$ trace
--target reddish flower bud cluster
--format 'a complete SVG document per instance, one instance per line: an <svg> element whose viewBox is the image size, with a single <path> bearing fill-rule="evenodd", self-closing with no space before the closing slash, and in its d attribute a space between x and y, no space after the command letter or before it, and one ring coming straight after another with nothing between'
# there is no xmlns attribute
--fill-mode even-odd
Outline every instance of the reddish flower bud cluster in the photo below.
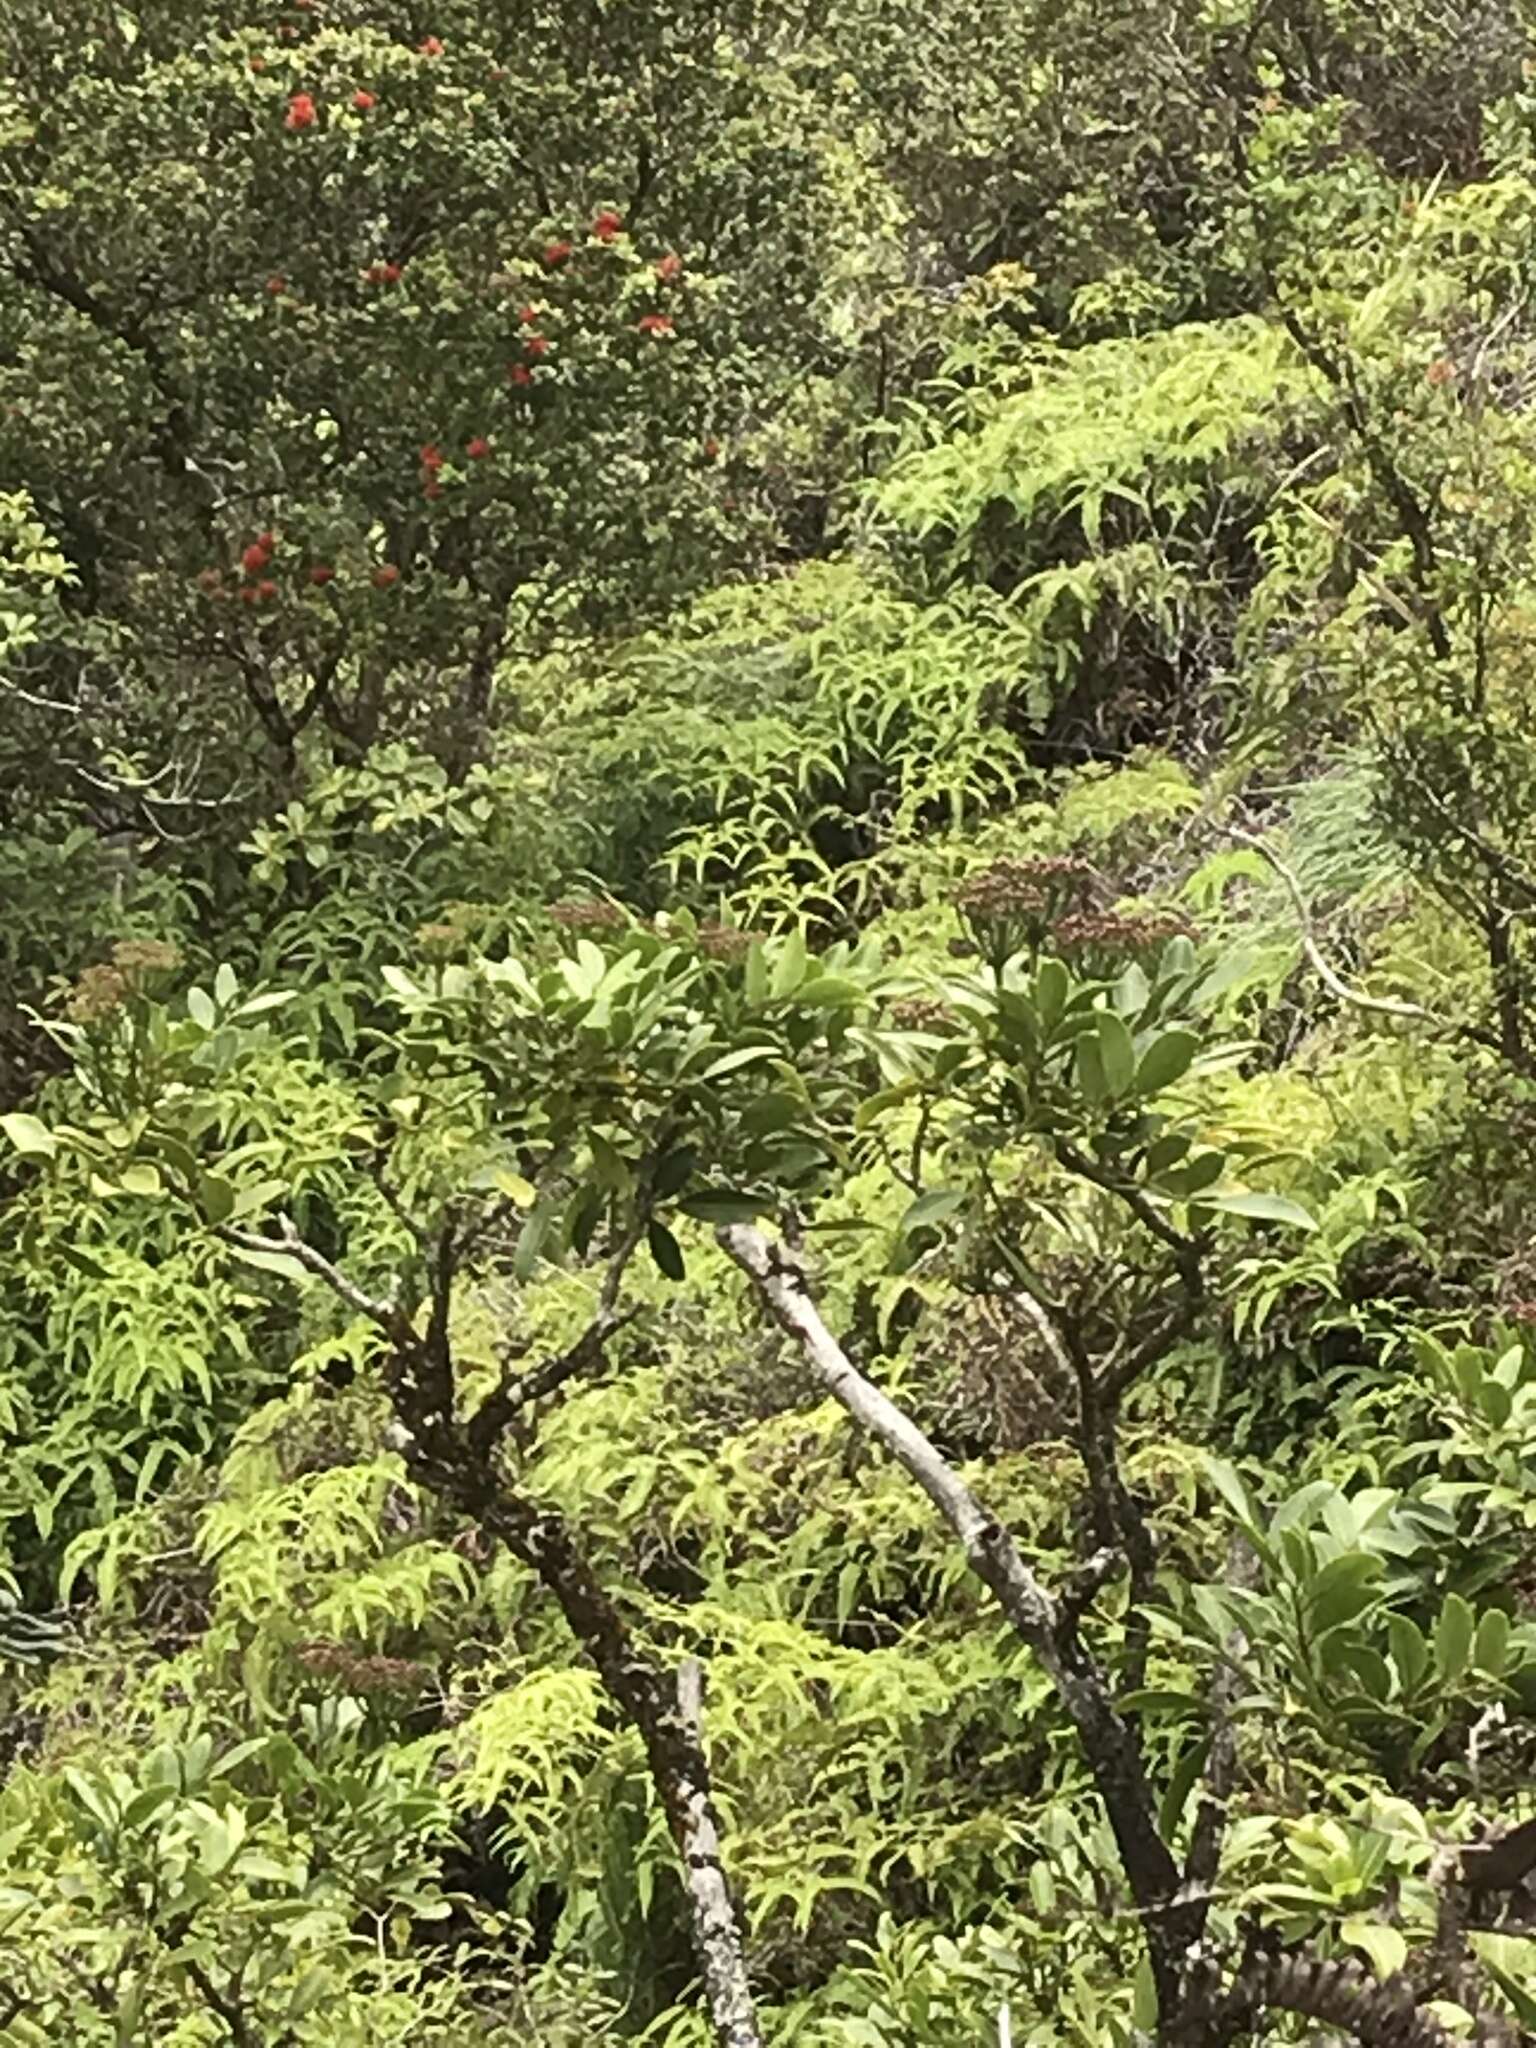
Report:
<svg viewBox="0 0 1536 2048"><path fill-rule="evenodd" d="M676 252L670 252L657 261L654 267L657 278L663 283L669 284L677 281L682 274L683 266L681 257Z"/></svg>
<svg viewBox="0 0 1536 2048"><path fill-rule="evenodd" d="M572 243L568 240L558 239L547 242L542 253L542 260L547 268L557 268L564 264L572 254Z"/></svg>
<svg viewBox="0 0 1536 2048"><path fill-rule="evenodd" d="M670 316L658 313L647 313L636 324L638 331L654 338L661 338L674 335L674 323Z"/></svg>
<svg viewBox="0 0 1536 2048"><path fill-rule="evenodd" d="M541 357L547 353L550 345L548 337L540 333L532 333L526 339L524 345L526 354L530 357L537 358Z"/></svg>
<svg viewBox="0 0 1536 2048"><path fill-rule="evenodd" d="M465 454L471 459L481 459L491 454L491 444L486 438L479 436L474 436L466 444Z"/></svg>
<svg viewBox="0 0 1536 2048"><path fill-rule="evenodd" d="M366 282L377 284L391 284L399 281L403 273L402 265L394 262L378 262L368 267L363 274Z"/></svg>
<svg viewBox="0 0 1536 2048"><path fill-rule="evenodd" d="M586 898L562 899L550 906L550 917L568 931L621 929L625 923L623 913L613 904L602 899Z"/></svg>
<svg viewBox="0 0 1536 2048"><path fill-rule="evenodd" d="M418 54L434 58L444 53L445 45L436 35L428 35L417 46Z"/></svg>
<svg viewBox="0 0 1536 2048"><path fill-rule="evenodd" d="M300 92L291 96L284 126L292 132L307 129L315 123L317 116L316 103L309 93Z"/></svg>
<svg viewBox="0 0 1536 2048"><path fill-rule="evenodd" d="M280 274L275 274L268 278L265 288L268 294L275 296L285 293L288 289L286 279Z"/></svg>
<svg viewBox="0 0 1536 2048"><path fill-rule="evenodd" d="M315 564L308 572L308 580L312 586L322 587L333 580L336 572L332 566L324 564Z"/></svg>
<svg viewBox="0 0 1536 2048"><path fill-rule="evenodd" d="M387 589L398 581L400 573L399 568L393 564L383 564L373 572L372 581L376 588Z"/></svg>
<svg viewBox="0 0 1536 2048"><path fill-rule="evenodd" d="M354 94L351 103L354 109L360 112L366 112L372 109L377 103L376 95L365 89L359 89Z"/></svg>
<svg viewBox="0 0 1536 2048"><path fill-rule="evenodd" d="M622 230L623 224L622 216L612 209L604 209L597 214L592 224L591 232L594 238L605 243L612 242Z"/></svg>
<svg viewBox="0 0 1536 2048"><path fill-rule="evenodd" d="M533 383L533 372L525 365L518 362L509 366L508 371L508 381L516 387L527 387Z"/></svg>

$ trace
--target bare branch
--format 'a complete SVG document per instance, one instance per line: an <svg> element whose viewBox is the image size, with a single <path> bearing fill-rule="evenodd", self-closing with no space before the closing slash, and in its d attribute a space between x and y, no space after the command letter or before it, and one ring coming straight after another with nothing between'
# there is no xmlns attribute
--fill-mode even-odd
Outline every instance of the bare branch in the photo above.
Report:
<svg viewBox="0 0 1536 2048"><path fill-rule="evenodd" d="M1115 1708L1105 1677L1083 1648L1061 1607L1026 1565L1009 1531L982 1505L926 1435L885 1393L863 1375L828 1331L793 1258L751 1226L722 1225L716 1239L746 1275L774 1320L791 1337L822 1384L866 1433L882 1444L927 1495L962 1545L970 1565L1050 1678L1078 1734L1119 1846L1122 1865L1146 1926L1149 1954L1161 1998L1175 1999L1188 1935L1188 1911L1178 1899L1179 1872L1160 1834L1137 1736Z"/></svg>

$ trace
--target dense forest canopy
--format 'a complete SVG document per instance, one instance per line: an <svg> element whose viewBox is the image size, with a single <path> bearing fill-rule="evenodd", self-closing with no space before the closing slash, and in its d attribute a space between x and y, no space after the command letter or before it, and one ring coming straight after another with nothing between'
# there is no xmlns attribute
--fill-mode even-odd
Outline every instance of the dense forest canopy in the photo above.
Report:
<svg viewBox="0 0 1536 2048"><path fill-rule="evenodd" d="M0 2030L16 2048L357 2048L645 2042L656 2048L1217 2048L1240 2043L1536 2043L1536 16L1517 0L519 0L14 0L0 27Z"/></svg>

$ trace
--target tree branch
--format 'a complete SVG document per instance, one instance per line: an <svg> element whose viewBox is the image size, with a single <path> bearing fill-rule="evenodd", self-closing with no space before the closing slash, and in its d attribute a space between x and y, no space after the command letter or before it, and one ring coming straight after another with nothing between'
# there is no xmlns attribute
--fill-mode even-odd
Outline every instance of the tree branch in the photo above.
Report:
<svg viewBox="0 0 1536 2048"><path fill-rule="evenodd" d="M1106 1678L1083 1649L1067 1616L1025 1563L1009 1531L986 1510L919 1427L855 1366L827 1329L795 1261L751 1226L722 1225L716 1239L745 1274L774 1321L793 1339L821 1383L863 1430L883 1446L923 1490L958 1539L974 1572L1044 1668L1075 1728L1116 1838L1126 1878L1143 1919L1149 1956L1165 2011L1176 2001L1191 1920L1179 1897L1180 1874L1159 1832L1138 1738L1114 1707Z"/></svg>

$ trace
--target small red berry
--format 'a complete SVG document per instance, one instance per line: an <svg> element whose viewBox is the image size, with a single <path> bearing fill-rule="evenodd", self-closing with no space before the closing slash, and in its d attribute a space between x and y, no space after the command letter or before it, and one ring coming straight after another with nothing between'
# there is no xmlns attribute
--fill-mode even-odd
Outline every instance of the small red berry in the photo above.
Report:
<svg viewBox="0 0 1536 2048"><path fill-rule="evenodd" d="M636 324L639 332L658 338L672 335L675 329L670 316L657 313L645 314Z"/></svg>
<svg viewBox="0 0 1536 2048"><path fill-rule="evenodd" d="M542 254L542 260L547 268L556 268L565 263L572 253L572 243L567 240L553 240L546 244Z"/></svg>
<svg viewBox="0 0 1536 2048"><path fill-rule="evenodd" d="M399 281L403 273L401 264L389 261L382 266L382 281L386 283L394 283Z"/></svg>
<svg viewBox="0 0 1536 2048"><path fill-rule="evenodd" d="M359 112L367 112L377 104L376 95L364 89L359 89L352 97L352 107Z"/></svg>
<svg viewBox="0 0 1536 2048"><path fill-rule="evenodd" d="M327 584L334 579L336 571L332 566L324 564L317 564L308 571L308 580L310 584L319 587Z"/></svg>
<svg viewBox="0 0 1536 2048"><path fill-rule="evenodd" d="M535 333L528 336L525 341L524 345L526 353L531 357L537 358L547 353L550 344L548 338L541 334Z"/></svg>
<svg viewBox="0 0 1536 2048"><path fill-rule="evenodd" d="M317 117L315 103L312 96L306 93L299 93L292 96L284 125L291 131L303 130L313 125Z"/></svg>
<svg viewBox="0 0 1536 2048"><path fill-rule="evenodd" d="M533 383L533 373L526 365L518 363L510 366L508 372L509 381L515 386L525 387Z"/></svg>
<svg viewBox="0 0 1536 2048"><path fill-rule="evenodd" d="M427 35L418 46L418 53L428 57L436 57L443 54L445 46L436 35Z"/></svg>
<svg viewBox="0 0 1536 2048"><path fill-rule="evenodd" d="M598 213L593 222L591 232L596 239L603 242L611 242L621 230L623 225L622 216L612 209L604 209Z"/></svg>
<svg viewBox="0 0 1536 2048"><path fill-rule="evenodd" d="M257 600L257 587L253 584L246 584L240 587L239 596L241 601L252 606Z"/></svg>
<svg viewBox="0 0 1536 2048"><path fill-rule="evenodd" d="M277 587L275 583L263 582L256 585L256 595L263 604L270 604L277 593Z"/></svg>
<svg viewBox="0 0 1536 2048"><path fill-rule="evenodd" d="M388 588L398 581L400 572L397 566L386 563L375 570L372 580L375 586L381 589Z"/></svg>
<svg viewBox="0 0 1536 2048"><path fill-rule="evenodd" d="M277 544L275 534L270 530L266 530L257 536L256 544L269 554L274 551Z"/></svg>
<svg viewBox="0 0 1536 2048"><path fill-rule="evenodd" d="M481 459L491 454L491 443L484 437L477 436L470 439L466 444L465 454L471 459Z"/></svg>
<svg viewBox="0 0 1536 2048"><path fill-rule="evenodd" d="M270 549L258 542L246 547L241 556L242 567L248 575L256 575L267 566L270 556Z"/></svg>
<svg viewBox="0 0 1536 2048"><path fill-rule="evenodd" d="M720 451L720 444L717 438L713 436L708 436L703 443L703 452L707 460L713 461L718 458Z"/></svg>
<svg viewBox="0 0 1536 2048"><path fill-rule="evenodd" d="M530 304L524 306L520 311L518 317L521 323L527 325L534 324L540 317L540 310L535 306Z"/></svg>
<svg viewBox="0 0 1536 2048"><path fill-rule="evenodd" d="M657 261L654 267L657 278L664 283L674 283L681 275L683 267L681 256L674 252L670 252Z"/></svg>
<svg viewBox="0 0 1536 2048"><path fill-rule="evenodd" d="M420 452L420 460L424 469L434 472L442 467L445 459L441 450L436 444L428 443L423 446Z"/></svg>

